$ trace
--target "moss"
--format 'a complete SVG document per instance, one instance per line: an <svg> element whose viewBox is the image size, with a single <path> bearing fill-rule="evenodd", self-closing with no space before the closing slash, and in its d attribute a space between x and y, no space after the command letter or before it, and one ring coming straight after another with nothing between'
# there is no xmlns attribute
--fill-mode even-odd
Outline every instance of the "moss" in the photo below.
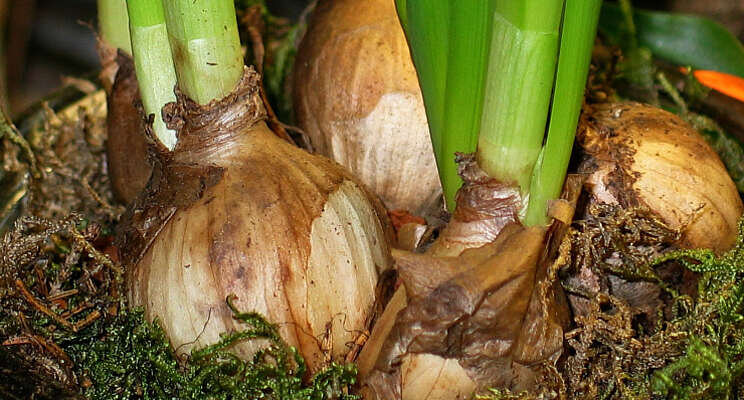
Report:
<svg viewBox="0 0 744 400"><path fill-rule="evenodd" d="M692 271L699 273L698 298L691 313L687 316L672 322L687 330L688 338L684 355L670 364L656 371L652 377L651 388L654 393L674 399L720 399L739 398L744 391L744 381L742 374L744 370L744 219L739 223L739 236L733 249L720 257L708 250L684 250L671 252L654 261L652 265L673 261L679 262Z"/></svg>
<svg viewBox="0 0 744 400"><path fill-rule="evenodd" d="M536 399L536 397L527 392L514 393L507 389L499 389L493 388L488 391L488 394L476 395L474 400L532 400Z"/></svg>
<svg viewBox="0 0 744 400"><path fill-rule="evenodd" d="M101 339L85 340L72 344L66 348L81 374L89 380L89 386L83 393L92 400L155 399L349 399L356 398L345 394L347 387L355 382L356 370L352 365L332 365L305 384L302 379L306 371L304 360L295 349L286 345L279 337L276 327L254 313L241 313L233 309L235 318L248 324L248 329L223 336L220 342L192 352L182 367L167 340L166 334L157 322L151 324L144 319L142 310L138 309L122 313L110 323ZM251 361L244 361L226 351L235 342L257 338L269 339L272 345L260 352Z"/></svg>

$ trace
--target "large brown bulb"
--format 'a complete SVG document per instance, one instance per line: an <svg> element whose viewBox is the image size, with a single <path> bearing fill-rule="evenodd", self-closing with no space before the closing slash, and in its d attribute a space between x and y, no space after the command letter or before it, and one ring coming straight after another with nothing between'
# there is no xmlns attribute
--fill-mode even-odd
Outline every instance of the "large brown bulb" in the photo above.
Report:
<svg viewBox="0 0 744 400"><path fill-rule="evenodd" d="M264 109L258 94L259 75L249 69L237 90L227 98L202 107L180 96L178 104L165 110L171 125L178 128L178 143L172 153L165 154L145 194L129 212L124 251L130 256L129 297L133 306L144 306L149 320L159 317L173 345L180 353L218 341L220 334L246 328L233 319L224 299L234 294L237 309L258 312L279 326L282 337L301 352L313 373L322 367L327 359L341 360L364 327L373 305L378 274L390 265L383 210L341 166L324 157L312 155L275 136L264 123ZM243 342L233 349L239 356L250 357L264 342Z"/></svg>
<svg viewBox="0 0 744 400"><path fill-rule="evenodd" d="M417 214L425 214L438 210L441 189L429 134L423 100L405 36L400 25L393 0L321 0L318 4L297 55L294 73L294 107L299 125L309 137L316 151L333 159L346 167L384 201L389 209L405 209Z"/></svg>
<svg viewBox="0 0 744 400"><path fill-rule="evenodd" d="M709 248L721 252L731 247L736 239L738 219L742 216L743 207L737 189L717 155L698 132L679 117L661 109L636 103L597 105L578 135L581 145L591 157L581 168L591 174L588 180L594 201L629 207L644 207L654 212L671 228L681 230L682 235L678 245L687 248Z"/></svg>

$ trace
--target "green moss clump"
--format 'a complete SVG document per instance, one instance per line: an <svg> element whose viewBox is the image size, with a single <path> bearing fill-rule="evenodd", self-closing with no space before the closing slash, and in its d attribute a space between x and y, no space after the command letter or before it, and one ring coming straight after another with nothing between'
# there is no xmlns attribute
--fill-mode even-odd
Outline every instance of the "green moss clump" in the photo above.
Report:
<svg viewBox="0 0 744 400"><path fill-rule="evenodd" d="M682 250L669 253L654 261L652 265L673 261L679 262L692 271L699 273L698 294L693 310L689 315L672 322L679 325L680 331L688 334L686 351L682 357L654 373L651 385L653 393L672 399L720 399L741 398L744 393L744 280L744 219L739 223L739 233L735 247L720 257L709 250Z"/></svg>
<svg viewBox="0 0 744 400"><path fill-rule="evenodd" d="M223 336L219 343L192 351L182 368L158 322L149 323L145 320L141 308L121 313L108 327L104 336L100 340L86 341L70 345L67 350L81 374L89 379L85 395L93 400L156 399L334 399L356 399L347 393L347 387L355 383L357 369L352 365L332 365L317 375L307 384L303 383L306 367L305 362L296 350L282 341L275 326L266 322L261 316L254 313L241 313L234 309L234 317L250 325L249 329ZM238 341L258 338L268 339L272 344L257 354L252 360L246 362L225 350Z"/></svg>

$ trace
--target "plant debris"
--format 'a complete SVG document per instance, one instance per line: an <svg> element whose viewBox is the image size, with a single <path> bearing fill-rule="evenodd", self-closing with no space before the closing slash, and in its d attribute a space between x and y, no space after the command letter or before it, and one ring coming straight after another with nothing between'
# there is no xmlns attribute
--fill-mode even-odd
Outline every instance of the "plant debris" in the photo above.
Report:
<svg viewBox="0 0 744 400"><path fill-rule="evenodd" d="M714 399L737 398L744 387L739 364L744 354L742 315L744 309L744 223L743 219L735 248L719 257L709 250L674 250L671 245L679 235L644 210L604 206L590 209L586 217L574 224L572 264L562 271L564 288L568 291L574 315L574 327L565 334L565 357L559 366L569 399L649 399L662 398L685 399L699 398Z"/></svg>
<svg viewBox="0 0 744 400"><path fill-rule="evenodd" d="M561 381L556 384L554 377L539 383L532 391L515 392L501 388L476 397L483 400L582 399L680 399L732 399L744 397L744 218L741 222L735 248L720 256L709 250L676 250L670 245L680 233L670 229L644 210L603 206L588 210L587 215L575 222L571 233L572 259L561 271L562 284L569 296L573 314L573 325L564 335L564 354L556 367Z"/></svg>
<svg viewBox="0 0 744 400"><path fill-rule="evenodd" d="M300 17L299 21L293 24L289 19L273 15L266 5L266 0L235 0L242 43L249 43L253 46L247 56L246 64L255 66L262 75L264 88L270 104L276 112L276 116L270 115L270 121L278 117L277 121L292 122L294 119L292 103L292 70L299 43L305 33L307 26L307 18L314 8L314 1L310 4Z"/></svg>
<svg viewBox="0 0 744 400"><path fill-rule="evenodd" d="M111 251L111 235L99 225L74 215L61 220L54 221L38 217L22 217L15 224L13 230L7 233L0 244L0 336L4 349L11 349L38 367L38 372L71 387L80 383L79 376L75 373L72 359L65 349L68 343L85 338L95 337L101 334L106 317L116 315L120 308L122 271L103 251Z"/></svg>
<svg viewBox="0 0 744 400"><path fill-rule="evenodd" d="M100 92L65 110L42 109L43 117L22 135L6 122L0 129L0 163L0 232L8 231L0 243L0 375L0 397L50 399L187 399L350 399L356 376L355 366L335 364L309 379L304 360L280 338L275 327L256 314L239 312L226 300L245 330L226 332L219 343L192 351L187 358L177 358L159 322L148 323L139 309L128 310L122 294L122 279L117 250L111 243L111 230L123 211L110 194L105 157L105 96ZM573 315L572 325L565 331L563 355L533 393L494 389L475 397L484 400L507 400L547 398L582 399L744 399L744 219L734 249L720 256L706 250L676 250L672 244L680 235L645 210L594 205L572 225L570 261L559 271L562 284L568 295ZM666 85L650 55L640 49L624 57L616 48L597 48L588 102L601 102L618 95L646 96L651 101L674 107L704 134L728 166L741 191L744 186L741 148L713 121L687 111L685 101L693 101L687 90L675 100L675 86ZM261 18L279 33L263 42L269 97L279 102L279 115L290 116L286 77L301 29L268 17L262 1L242 0L243 10L254 7L250 18ZM241 360L227 351L235 342L255 339L268 340L273 344L249 360Z"/></svg>
<svg viewBox="0 0 744 400"><path fill-rule="evenodd" d="M9 230L14 218L21 215L32 215L49 219L60 220L65 218L71 213L77 213L106 226L116 222L124 209L113 200L106 171L105 148L106 132L105 128L106 110L105 95L101 92L95 92L68 107L55 111L43 103L39 112L41 116L28 126L25 135L21 135L12 125L7 124L0 148L3 152L0 186L4 193L0 198L0 233Z"/></svg>

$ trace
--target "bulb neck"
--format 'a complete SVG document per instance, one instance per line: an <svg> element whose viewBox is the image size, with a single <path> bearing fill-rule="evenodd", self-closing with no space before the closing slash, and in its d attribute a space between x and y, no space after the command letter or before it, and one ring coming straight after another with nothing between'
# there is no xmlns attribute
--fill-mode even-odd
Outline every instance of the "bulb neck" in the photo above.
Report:
<svg viewBox="0 0 744 400"><path fill-rule="evenodd" d="M222 156L233 148L238 147L243 138L257 125L264 122L267 114L260 95L260 75L251 67L246 67L240 81L233 92L221 99L212 101L205 105L198 104L176 88L177 101L166 105L163 109L163 117L169 129L174 129L177 133L177 143L172 153L175 159L182 161L192 161L198 164L204 162L213 162L211 154L218 153Z"/></svg>

